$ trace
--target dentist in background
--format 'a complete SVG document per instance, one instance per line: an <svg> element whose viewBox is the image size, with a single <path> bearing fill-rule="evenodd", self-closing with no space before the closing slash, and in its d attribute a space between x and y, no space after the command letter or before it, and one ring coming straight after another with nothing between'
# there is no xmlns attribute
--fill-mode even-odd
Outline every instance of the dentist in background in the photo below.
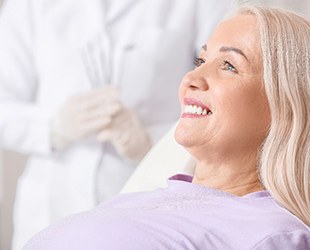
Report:
<svg viewBox="0 0 310 250"><path fill-rule="evenodd" d="M234 1L228 0L113 0L60 0L6 0L1 8L0 19L0 139L1 147L23 153L29 156L26 168L19 180L16 195L14 214L14 230L13 249L19 249L33 235L54 221L69 214L86 210L117 193L137 165L153 144L178 119L177 91L179 82L184 73L191 69L194 56L211 32L214 26L234 6Z"/></svg>

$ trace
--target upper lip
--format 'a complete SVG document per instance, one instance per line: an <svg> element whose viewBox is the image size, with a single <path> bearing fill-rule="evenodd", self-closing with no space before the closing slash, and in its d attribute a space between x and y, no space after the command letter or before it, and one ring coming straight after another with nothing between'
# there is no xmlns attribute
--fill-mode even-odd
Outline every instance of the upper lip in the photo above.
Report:
<svg viewBox="0 0 310 250"><path fill-rule="evenodd" d="M184 104L187 105L194 105L199 106L203 109L206 109L207 111L211 111L211 110L208 106L204 104L200 101L196 99L192 98L184 98Z"/></svg>

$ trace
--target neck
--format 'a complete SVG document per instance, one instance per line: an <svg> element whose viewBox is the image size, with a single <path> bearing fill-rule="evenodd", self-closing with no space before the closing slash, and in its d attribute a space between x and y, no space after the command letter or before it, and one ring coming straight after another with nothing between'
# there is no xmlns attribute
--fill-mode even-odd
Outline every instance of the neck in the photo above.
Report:
<svg viewBox="0 0 310 250"><path fill-rule="evenodd" d="M195 173L193 179L193 183L209 187L210 188L215 188L238 196L242 196L253 192L263 190L264 188L259 179L259 175L256 168L255 164L251 166L248 162L246 165L248 166L242 165L226 164L208 164L199 162L196 164Z"/></svg>

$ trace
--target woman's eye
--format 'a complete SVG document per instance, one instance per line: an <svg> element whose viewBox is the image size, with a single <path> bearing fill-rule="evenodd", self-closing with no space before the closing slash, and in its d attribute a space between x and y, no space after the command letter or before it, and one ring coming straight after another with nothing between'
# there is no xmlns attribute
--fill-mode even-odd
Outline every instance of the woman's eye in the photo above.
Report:
<svg viewBox="0 0 310 250"><path fill-rule="evenodd" d="M227 71L231 71L236 73L238 72L237 70L229 61L225 60L222 62L222 67L223 65L222 69Z"/></svg>
<svg viewBox="0 0 310 250"><path fill-rule="evenodd" d="M194 65L197 67L201 66L200 65L205 63L205 60L202 58L195 57L194 60Z"/></svg>

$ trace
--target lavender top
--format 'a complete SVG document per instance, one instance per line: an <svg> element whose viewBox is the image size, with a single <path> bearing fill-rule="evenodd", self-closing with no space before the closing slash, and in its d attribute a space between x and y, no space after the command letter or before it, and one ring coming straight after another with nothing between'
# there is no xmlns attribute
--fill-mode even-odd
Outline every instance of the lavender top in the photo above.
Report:
<svg viewBox="0 0 310 250"><path fill-rule="evenodd" d="M267 191L256 192L240 197L224 192L191 183L192 177L184 175L176 175L168 180L168 187L149 192L125 194L104 203L89 211L68 217L56 224L49 227L38 234L22 249L27 250L100 250L104 249L111 250L122 250L185 249L234 249L238 250L249 249L299 249L310 249L310 229L293 215L279 205L270 195Z"/></svg>

